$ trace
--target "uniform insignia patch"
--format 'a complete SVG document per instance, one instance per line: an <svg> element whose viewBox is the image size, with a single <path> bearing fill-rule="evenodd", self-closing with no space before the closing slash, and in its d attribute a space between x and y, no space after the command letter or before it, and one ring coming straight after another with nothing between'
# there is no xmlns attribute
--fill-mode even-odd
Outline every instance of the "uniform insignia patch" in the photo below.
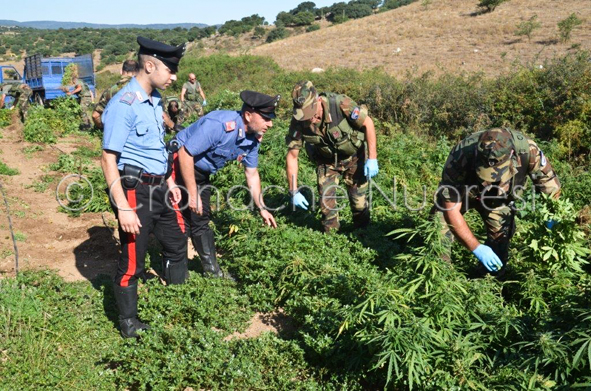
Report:
<svg viewBox="0 0 591 391"><path fill-rule="evenodd" d="M142 101L143 99L143 97L140 91L136 91L136 95L139 100Z"/></svg>
<svg viewBox="0 0 591 391"><path fill-rule="evenodd" d="M332 133L334 138L337 139L339 138L340 134L338 130L336 131L335 131Z"/></svg>
<svg viewBox="0 0 591 391"><path fill-rule="evenodd" d="M547 160L545 156L541 150L540 151L541 167L543 168L547 164Z"/></svg>
<svg viewBox="0 0 591 391"><path fill-rule="evenodd" d="M358 119L360 114L360 110L359 107L355 107L353 111L352 111L350 116L352 120L356 120Z"/></svg>
<svg viewBox="0 0 591 391"><path fill-rule="evenodd" d="M134 102L135 98L134 94L130 92L127 92L123 94L120 99L120 102L126 103L126 104L130 105Z"/></svg>
<svg viewBox="0 0 591 391"><path fill-rule="evenodd" d="M236 122L234 121L230 121L225 123L225 131L228 132L232 131L236 129Z"/></svg>
<svg viewBox="0 0 591 391"><path fill-rule="evenodd" d="M240 138L244 137L244 132L242 128L239 128L239 137L242 137Z"/></svg>

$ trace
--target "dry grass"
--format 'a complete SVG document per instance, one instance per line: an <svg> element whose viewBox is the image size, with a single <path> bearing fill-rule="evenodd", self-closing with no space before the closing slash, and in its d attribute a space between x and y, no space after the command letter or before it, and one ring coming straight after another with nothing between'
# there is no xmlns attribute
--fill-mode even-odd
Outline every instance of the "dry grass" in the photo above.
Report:
<svg viewBox="0 0 591 391"><path fill-rule="evenodd" d="M389 73L401 76L410 71L421 73L428 71L481 71L490 75L496 75L510 69L515 62L539 65L546 59L567 53L578 43L582 49L591 49L591 0L563 0L557 1L515 0L502 4L493 13L477 14L477 0L434 0L427 9L419 2L394 10L256 47L249 53L271 57L283 68L295 70L309 70L315 67L343 66L361 70L381 66ZM557 23L575 11L584 22L573 34L571 42L564 44L555 42L558 36ZM534 31L531 42L514 34L518 24L535 14L542 27Z"/></svg>

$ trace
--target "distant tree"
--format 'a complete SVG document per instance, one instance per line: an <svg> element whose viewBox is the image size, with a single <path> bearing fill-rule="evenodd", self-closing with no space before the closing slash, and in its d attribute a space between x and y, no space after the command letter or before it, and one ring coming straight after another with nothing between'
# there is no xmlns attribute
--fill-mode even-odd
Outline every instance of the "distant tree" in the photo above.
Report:
<svg viewBox="0 0 591 391"><path fill-rule="evenodd" d="M295 19L295 15L294 15L289 12L282 11L277 15L276 20L276 26L278 21L279 22L283 24L283 26L292 26L294 23Z"/></svg>
<svg viewBox="0 0 591 391"><path fill-rule="evenodd" d="M265 36L266 32L266 29L260 26L256 26L253 33L253 37L257 38L261 38Z"/></svg>
<svg viewBox="0 0 591 391"><path fill-rule="evenodd" d="M541 27L541 23L537 21L538 16L535 13L531 18L526 21L519 23L516 28L515 35L520 36L527 36L528 40L531 40L531 36L533 31Z"/></svg>
<svg viewBox="0 0 591 391"><path fill-rule="evenodd" d="M485 8L486 12L491 12L495 10L499 5L505 2L510 1L508 0L480 0L478 6L482 8Z"/></svg>
<svg viewBox="0 0 591 391"><path fill-rule="evenodd" d="M314 2L308 1L306 2L300 3L296 8L290 11L290 13L294 14L294 15L301 12L310 12L314 13L315 9L316 9L316 5Z"/></svg>
<svg viewBox="0 0 591 391"><path fill-rule="evenodd" d="M575 13L573 13L558 23L559 34L562 42L565 43L569 41L571 37L572 32L576 27L580 26L583 22Z"/></svg>
<svg viewBox="0 0 591 391"><path fill-rule="evenodd" d="M380 5L383 2L380 0L354 0L349 2L350 5L355 4L362 4L367 5L373 10L377 9Z"/></svg>
<svg viewBox="0 0 591 391"><path fill-rule="evenodd" d="M315 16L312 12L308 11L302 11L304 12L300 12L294 16L294 25L297 26L306 26L310 25L314 22L315 18Z"/></svg>
<svg viewBox="0 0 591 391"><path fill-rule="evenodd" d="M385 0L383 6L380 8L383 10L390 10L394 9L411 4L418 0Z"/></svg>
<svg viewBox="0 0 591 391"><path fill-rule="evenodd" d="M356 3L352 3L348 4L345 10L346 17L352 19L356 19L365 17L370 15L373 13L372 8L367 4L363 4L358 2Z"/></svg>
<svg viewBox="0 0 591 391"><path fill-rule="evenodd" d="M276 27L275 29L271 30L267 36L266 42L272 42L278 40L283 39L289 36L289 32L283 27Z"/></svg>

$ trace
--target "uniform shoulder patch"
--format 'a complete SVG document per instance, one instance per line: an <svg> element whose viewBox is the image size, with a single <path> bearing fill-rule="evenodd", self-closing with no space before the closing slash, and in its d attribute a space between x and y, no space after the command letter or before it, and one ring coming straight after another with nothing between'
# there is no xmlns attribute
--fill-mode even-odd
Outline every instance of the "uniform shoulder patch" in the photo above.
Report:
<svg viewBox="0 0 591 391"><path fill-rule="evenodd" d="M359 117L360 113L360 109L357 105L352 111L350 115L350 118L353 120L357 120Z"/></svg>
<svg viewBox="0 0 591 391"><path fill-rule="evenodd" d="M226 132L230 132L235 130L236 128L236 121L227 121L229 122L225 122L224 127Z"/></svg>
<svg viewBox="0 0 591 391"><path fill-rule="evenodd" d="M122 94L119 101L124 103L128 105L130 105L134 102L136 98L134 94L130 92L125 92L127 93Z"/></svg>

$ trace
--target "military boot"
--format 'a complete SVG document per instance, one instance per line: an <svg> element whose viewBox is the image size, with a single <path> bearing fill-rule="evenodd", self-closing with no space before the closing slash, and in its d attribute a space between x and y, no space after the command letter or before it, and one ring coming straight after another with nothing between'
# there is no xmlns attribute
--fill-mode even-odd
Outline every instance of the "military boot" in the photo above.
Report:
<svg viewBox="0 0 591 391"><path fill-rule="evenodd" d="M137 285L134 285L126 287L122 287L116 284L114 286L114 292L119 312L119 323L121 331L121 335L125 338L137 338L138 336L137 331L149 329L149 326L141 322L137 317L137 301L138 297L137 292Z"/></svg>
<svg viewBox="0 0 591 391"><path fill-rule="evenodd" d="M219 277L219 278L224 277L224 275L220 268L216 258L216 252L213 231L209 230L199 236L192 236L192 242L200 258L204 276Z"/></svg>
<svg viewBox="0 0 591 391"><path fill-rule="evenodd" d="M188 276L188 263L186 258L178 262L172 262L169 260L163 260L163 267L164 277L166 281L167 285L179 284L183 284L186 280Z"/></svg>

